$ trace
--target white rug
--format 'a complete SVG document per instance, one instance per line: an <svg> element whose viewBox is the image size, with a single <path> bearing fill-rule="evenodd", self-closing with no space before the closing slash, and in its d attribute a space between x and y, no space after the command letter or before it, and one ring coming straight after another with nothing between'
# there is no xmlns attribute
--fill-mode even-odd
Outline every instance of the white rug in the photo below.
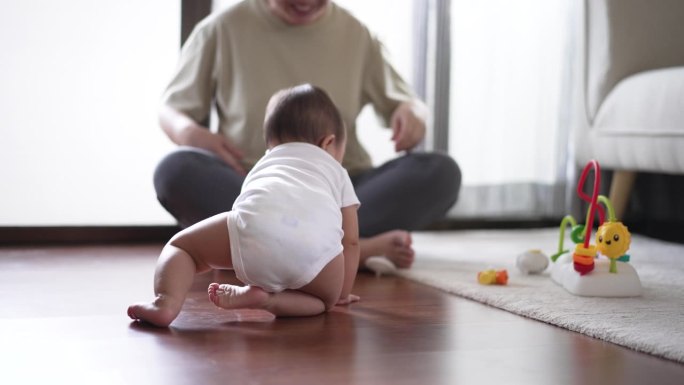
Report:
<svg viewBox="0 0 684 385"><path fill-rule="evenodd" d="M633 234L630 251L631 263L638 272L643 288L643 295L632 298L611 298L579 297L571 294L551 280L549 269L540 275L523 275L515 266L516 255L530 249L541 249L547 256L556 253L559 229L423 232L414 233L414 246L417 253L416 262L411 269L399 271L401 276L492 306L643 352L684 363L684 245L669 243ZM507 269L510 278L507 286L490 286L477 284L477 272L490 268ZM565 242L565 249L575 248L568 236Z"/></svg>

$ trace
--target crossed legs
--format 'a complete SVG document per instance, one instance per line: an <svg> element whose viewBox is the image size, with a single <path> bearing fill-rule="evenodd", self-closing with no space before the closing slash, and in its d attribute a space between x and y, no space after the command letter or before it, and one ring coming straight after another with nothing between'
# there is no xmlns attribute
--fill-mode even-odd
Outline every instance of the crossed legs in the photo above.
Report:
<svg viewBox="0 0 684 385"><path fill-rule="evenodd" d="M421 229L442 218L457 199L461 178L460 168L449 156L437 153L413 153L392 160L382 165L352 177L356 192L362 204L359 210L359 223L361 254L360 266L364 265L364 260L371 256L385 256L398 267L410 267L414 259L414 253L411 243L410 231ZM183 228L212 215L229 210L239 193L244 179L219 159L206 151L185 147L170 153L157 166L154 177L155 188L160 202L178 221Z"/></svg>
<svg viewBox="0 0 684 385"><path fill-rule="evenodd" d="M379 167L368 170L352 178L357 196L362 203L359 209L359 231L361 238L361 267L367 258L374 256L385 256L398 267L405 268L412 266L414 258L410 231L422 229L443 218L449 209L457 200L461 179L460 169L453 159L446 155L437 153L412 153L389 161Z"/></svg>

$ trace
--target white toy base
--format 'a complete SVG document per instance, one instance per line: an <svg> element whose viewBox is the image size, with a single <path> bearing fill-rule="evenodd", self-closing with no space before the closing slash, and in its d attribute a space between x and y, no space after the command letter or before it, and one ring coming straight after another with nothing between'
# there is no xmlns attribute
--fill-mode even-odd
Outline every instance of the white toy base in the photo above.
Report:
<svg viewBox="0 0 684 385"><path fill-rule="evenodd" d="M629 297L640 296L642 292L642 287L636 270L628 263L617 261L617 273L609 273L610 261L606 258L602 257L595 261L595 269L591 272L583 276L574 270L571 256L566 254L552 264L551 277L555 282L563 287L569 292L575 295L582 296L607 297Z"/></svg>

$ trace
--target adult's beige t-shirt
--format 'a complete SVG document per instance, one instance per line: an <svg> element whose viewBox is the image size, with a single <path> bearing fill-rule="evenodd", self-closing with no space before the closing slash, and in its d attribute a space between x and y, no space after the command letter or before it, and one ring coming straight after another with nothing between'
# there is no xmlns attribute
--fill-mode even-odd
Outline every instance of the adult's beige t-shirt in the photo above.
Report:
<svg viewBox="0 0 684 385"><path fill-rule="evenodd" d="M370 158L357 139L355 120L365 104L371 103L380 117L388 123L392 113L400 102L409 100L414 96L407 84L385 59L382 45L361 22L344 9L333 3L322 17L311 24L300 26L288 25L268 9L267 0L246 0L222 12L211 15L198 24L182 49L177 71L163 97L164 103L186 114L198 122L205 121L209 115L212 103L216 104L219 120L219 132L235 143L245 154L243 162L248 170L263 156L266 148L263 137L263 123L266 104L273 93L281 89L308 82L325 90L338 107L348 128L347 150L343 164L351 174L372 167Z"/></svg>

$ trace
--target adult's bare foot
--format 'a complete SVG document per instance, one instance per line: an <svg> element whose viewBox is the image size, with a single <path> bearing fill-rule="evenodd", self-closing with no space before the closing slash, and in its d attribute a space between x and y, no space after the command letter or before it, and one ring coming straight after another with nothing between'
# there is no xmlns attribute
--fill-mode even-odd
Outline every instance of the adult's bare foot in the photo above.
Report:
<svg viewBox="0 0 684 385"><path fill-rule="evenodd" d="M360 240L361 250L361 261L360 265L363 266L366 259L373 256L384 256L396 266L400 268L408 268L413 264L415 257L415 253L412 247L412 240L410 232L402 230L393 230L368 238L363 238Z"/></svg>

